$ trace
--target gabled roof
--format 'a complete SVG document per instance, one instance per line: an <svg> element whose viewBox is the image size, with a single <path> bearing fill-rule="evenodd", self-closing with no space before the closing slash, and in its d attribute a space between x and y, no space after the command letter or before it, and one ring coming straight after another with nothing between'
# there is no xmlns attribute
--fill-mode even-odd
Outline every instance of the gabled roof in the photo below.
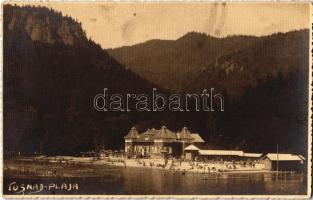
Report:
<svg viewBox="0 0 313 200"><path fill-rule="evenodd" d="M231 150L199 150L199 154L202 155L228 155L239 156L243 156L244 152L243 151Z"/></svg>
<svg viewBox="0 0 313 200"><path fill-rule="evenodd" d="M185 150L189 151L187 150L192 151L197 151L201 150L197 147L193 145L190 145L185 148L183 149Z"/></svg>
<svg viewBox="0 0 313 200"><path fill-rule="evenodd" d="M264 154L260 153L247 153L245 151L243 156L246 157L251 157L258 158L262 156Z"/></svg>
<svg viewBox="0 0 313 200"><path fill-rule="evenodd" d="M139 138L135 141L149 142L153 142L153 137L155 134L154 132L149 129L143 133L139 135Z"/></svg>
<svg viewBox="0 0 313 200"><path fill-rule="evenodd" d="M139 134L135 127L132 127L128 134L123 138L126 139L135 139L139 138Z"/></svg>
<svg viewBox="0 0 313 200"><path fill-rule="evenodd" d="M156 134L152 132L151 129L147 129L146 131L139 135L141 136L145 136L149 135L150 136Z"/></svg>
<svg viewBox="0 0 313 200"><path fill-rule="evenodd" d="M160 130L158 130L156 134L152 137L155 139L176 139L176 134L168 129L164 126L162 126Z"/></svg>
<svg viewBox="0 0 313 200"><path fill-rule="evenodd" d="M157 134L159 130L157 130L154 128L150 129L149 128L149 133L153 134L153 135Z"/></svg>
<svg viewBox="0 0 313 200"><path fill-rule="evenodd" d="M187 127L183 127L181 131L182 132L178 132L177 137L177 139L182 140L194 140L194 138L192 137L190 132Z"/></svg>
<svg viewBox="0 0 313 200"><path fill-rule="evenodd" d="M204 143L205 142L202 138L198 133L191 133L191 137L194 138L193 142L200 143Z"/></svg>
<svg viewBox="0 0 313 200"><path fill-rule="evenodd" d="M288 154L279 154L273 153L269 153L262 158L262 159L267 158L268 158L273 161L298 161L305 160L305 158L304 157L300 155Z"/></svg>

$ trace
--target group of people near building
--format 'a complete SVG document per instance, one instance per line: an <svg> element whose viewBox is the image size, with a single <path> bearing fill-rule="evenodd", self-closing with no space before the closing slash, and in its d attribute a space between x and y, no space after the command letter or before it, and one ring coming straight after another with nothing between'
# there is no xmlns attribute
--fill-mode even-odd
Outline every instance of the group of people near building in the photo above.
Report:
<svg viewBox="0 0 313 200"><path fill-rule="evenodd" d="M154 167L154 166L173 169L177 168L177 163L179 163L178 168L180 169L183 161L191 164L186 168L190 167L191 170L195 168L205 168L209 171L222 170L233 170L241 168L248 168L255 169L260 168L268 170L275 170L280 163L281 169L295 169L297 170L301 168L305 160L303 156L295 154L278 154L250 153L237 150L224 150L202 149L198 148L205 142L198 133L192 133L186 126L176 133L170 130L165 126L163 126L159 129L151 128L140 134L134 126L124 138L125 144L124 156L128 158L147 159L153 163L146 163L146 161L142 161L143 165ZM159 159L164 159L164 163L154 163L151 159ZM168 162L170 158L172 162ZM191 163L197 163L195 165Z"/></svg>
<svg viewBox="0 0 313 200"><path fill-rule="evenodd" d="M172 170L176 171L180 171L183 173L190 172L205 173L218 172L222 172L240 170L262 170L258 167L259 161L253 160L255 161L237 161L231 160L233 161L213 160L204 160L192 161L188 160L171 158L153 159L142 159L138 158L134 160L138 166L149 168L156 168Z"/></svg>

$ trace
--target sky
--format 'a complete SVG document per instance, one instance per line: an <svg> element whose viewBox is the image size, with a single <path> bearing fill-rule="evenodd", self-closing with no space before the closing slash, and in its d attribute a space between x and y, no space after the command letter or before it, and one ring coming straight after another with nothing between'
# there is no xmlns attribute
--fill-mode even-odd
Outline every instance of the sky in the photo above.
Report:
<svg viewBox="0 0 313 200"><path fill-rule="evenodd" d="M309 18L310 8L308 3L248 3L102 3L55 3L40 4L59 11L81 22L88 38L89 37L104 48L113 48L141 43L153 39L159 39L174 40L189 32L194 31L209 34L216 37L225 37L231 35L257 35L255 36L267 35L278 32L286 32L297 29L310 28Z"/></svg>

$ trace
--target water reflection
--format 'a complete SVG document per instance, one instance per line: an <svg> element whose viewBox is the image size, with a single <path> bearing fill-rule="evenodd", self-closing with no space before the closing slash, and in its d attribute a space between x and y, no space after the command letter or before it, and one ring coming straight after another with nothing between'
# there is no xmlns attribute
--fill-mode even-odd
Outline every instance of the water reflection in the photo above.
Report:
<svg viewBox="0 0 313 200"><path fill-rule="evenodd" d="M299 175L289 175L278 177L268 174L196 174L188 173L184 175L180 172L176 171L169 171L152 169L132 168L128 168L108 166L89 166L85 168L80 167L74 168L66 168L64 172L71 174L78 173L85 177L68 178L54 177L36 178L24 177L15 178L5 173L4 186L4 194L10 194L14 193L8 191L8 184L15 180L18 184L41 183L47 184L52 183L60 183L64 182L79 183L79 191L67 191L53 190L55 191L43 190L40 194L111 194L121 195L125 194L141 194L152 195L173 194L177 195L188 194L201 195L226 194L238 195L247 194L277 194L281 195L292 194L306 194L306 179Z"/></svg>

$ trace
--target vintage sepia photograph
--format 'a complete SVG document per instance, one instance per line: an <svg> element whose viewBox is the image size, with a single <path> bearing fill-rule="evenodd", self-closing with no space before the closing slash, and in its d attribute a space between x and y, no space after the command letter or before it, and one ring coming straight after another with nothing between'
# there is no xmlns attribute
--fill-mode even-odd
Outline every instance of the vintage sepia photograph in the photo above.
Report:
<svg viewBox="0 0 313 200"><path fill-rule="evenodd" d="M5 198L34 197L44 198L53 197L104 197L143 198L147 197L164 198L229 198L309 198L311 194L311 109L312 75L311 46L312 10L310 2L230 2L226 1L204 2L101 2L33 1L23 2L8 1L2 4L3 38L3 171L2 190Z"/></svg>

